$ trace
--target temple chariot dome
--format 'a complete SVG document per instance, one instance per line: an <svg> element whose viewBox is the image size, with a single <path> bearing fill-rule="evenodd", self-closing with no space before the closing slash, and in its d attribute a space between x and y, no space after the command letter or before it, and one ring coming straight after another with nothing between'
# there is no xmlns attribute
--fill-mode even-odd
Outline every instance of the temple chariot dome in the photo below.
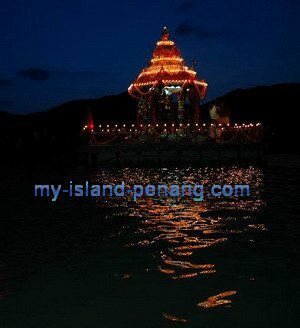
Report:
<svg viewBox="0 0 300 328"><path fill-rule="evenodd" d="M180 51L177 47L174 41L169 39L169 33L168 28L164 27L161 35L161 39L157 41L152 57L148 64L139 74L134 82L129 86L128 91L130 95L138 99L137 122L154 124L158 122L175 123L179 123L190 122L197 123L201 121L200 114L200 101L206 95L207 83L203 80L198 78L194 63L191 67L186 66Z"/></svg>

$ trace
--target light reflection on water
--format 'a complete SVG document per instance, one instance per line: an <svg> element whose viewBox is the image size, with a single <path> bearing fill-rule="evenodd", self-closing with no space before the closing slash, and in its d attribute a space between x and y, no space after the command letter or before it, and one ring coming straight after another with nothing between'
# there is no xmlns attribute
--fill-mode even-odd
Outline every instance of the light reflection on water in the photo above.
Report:
<svg viewBox="0 0 300 328"><path fill-rule="evenodd" d="M50 200L31 198L33 184L42 180L40 176L21 173L7 175L12 180L10 192L3 193L5 202L1 215L8 220L1 220L0 279L0 327L52 327L58 324L68 327L164 327L183 325L187 327L292 327L297 319L299 280L299 214L299 159L275 157L260 168L253 166L230 166L194 169L102 169L88 174L81 170L57 177L57 181L72 180L82 184L85 180L112 183L119 183L125 179L127 184L189 181L208 184L219 183L250 183L251 196L247 198L227 198L215 199L206 197L203 202L195 202L188 198L174 199L160 199L144 198L135 203L130 196L118 199L74 198L65 197L53 205Z"/></svg>
<svg viewBox="0 0 300 328"><path fill-rule="evenodd" d="M129 226L128 230L135 229L124 241L123 245L128 251L130 257L130 249L143 248L148 248L156 260L154 269L171 280L183 280L200 279L204 276L215 275L218 271L225 273L223 267L218 267L216 253L209 253L210 249L217 248L221 251L233 237L238 235L245 236L251 244L251 231L258 229L262 231L266 231L266 227L263 223L258 224L252 220L252 215L259 210L263 203L261 199L263 180L261 169L253 166L244 167L230 166L232 167L168 169L137 169L103 170L99 172L94 179L100 184L120 184L123 180L126 186L131 187L135 184L145 185L150 184L203 184L207 192L212 184L248 184L250 188L250 197L239 197L215 198L207 196L202 202L195 202L191 197L162 198L143 197L134 203L130 194L124 198L98 199L98 205L102 208L111 208L109 216L112 220L118 216L138 218L138 225ZM220 306L228 306L232 302L227 298L239 292L234 290L221 290L204 300L199 300L198 306L204 308ZM183 321L172 314L164 313L162 316L172 321ZM118 238L115 234L112 238ZM132 276L133 272L127 277ZM134 238L130 238L134 234Z"/></svg>

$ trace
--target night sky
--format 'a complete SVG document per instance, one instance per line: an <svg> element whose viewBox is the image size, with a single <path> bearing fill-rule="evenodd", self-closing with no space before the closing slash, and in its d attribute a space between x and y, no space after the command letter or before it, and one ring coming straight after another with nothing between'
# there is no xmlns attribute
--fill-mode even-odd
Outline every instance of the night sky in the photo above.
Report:
<svg viewBox="0 0 300 328"><path fill-rule="evenodd" d="M61 0L9 0L0 2L0 109L15 113L25 113L44 110L66 101L85 98L93 98L125 91L150 58L156 42L160 37L161 29L166 25L170 31L170 39L174 40L182 53L187 65L197 62L198 77L206 79L209 86L207 100L212 99L233 89L287 82L300 82L299 1L293 0L256 0L170 1L139 1Z"/></svg>

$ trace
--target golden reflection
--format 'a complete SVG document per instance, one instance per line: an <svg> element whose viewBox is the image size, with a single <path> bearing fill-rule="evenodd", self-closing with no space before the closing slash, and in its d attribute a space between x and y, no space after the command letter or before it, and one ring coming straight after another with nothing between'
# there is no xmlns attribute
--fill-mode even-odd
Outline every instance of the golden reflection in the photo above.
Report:
<svg viewBox="0 0 300 328"><path fill-rule="evenodd" d="M214 184L248 184L250 188L250 196L246 198L233 196L224 198L220 197L216 198L207 195L202 202L196 202L191 198L187 197L169 198L162 198L142 197L135 203L129 194L125 198L99 199L99 206L115 209L111 215L115 215L134 218L138 219L138 226L135 231L139 241L131 240L123 245L127 247L148 247L156 259L156 269L163 275L173 280L186 279L202 279L206 276L213 275L217 272L225 270L215 264L215 255L219 246L223 249L236 234L244 234L255 229L265 231L266 227L262 224L252 224L251 212L258 210L262 204L261 196L262 184L262 173L260 169L252 166L244 168L233 166L231 167L210 168L160 169L124 169L117 171L104 170L97 177L99 183L118 184L123 180L126 186L131 187L135 184L144 185L161 183L170 185L175 183L182 184L186 183L203 184L207 191ZM210 297L197 305L201 307L207 308L232 303L223 297L234 295L236 291L230 291ZM166 318L174 321L170 315L164 314ZM199 260L202 258L209 259L209 262ZM216 251L213 253L207 253L208 249Z"/></svg>
<svg viewBox="0 0 300 328"><path fill-rule="evenodd" d="M174 266L178 266L185 269L209 269L214 268L214 265L212 264L193 264L189 262L179 261L174 261L166 259L165 258L164 263L167 264Z"/></svg>
<svg viewBox="0 0 300 328"><path fill-rule="evenodd" d="M164 269L160 266L158 266L159 271L166 274L171 274L175 273L175 270L168 269Z"/></svg>
<svg viewBox="0 0 300 328"><path fill-rule="evenodd" d="M196 277L198 274L199 273L191 273L189 274L183 274L179 276L174 276L171 278L175 280L178 279L183 279Z"/></svg>
<svg viewBox="0 0 300 328"><path fill-rule="evenodd" d="M187 319L179 318L173 315L167 313L163 313L162 316L167 319L171 321L176 322L187 323L188 321Z"/></svg>
<svg viewBox="0 0 300 328"><path fill-rule="evenodd" d="M232 303L232 301L224 298L236 294L236 291L232 291L229 291L218 294L210 297L206 300L197 304L197 306L205 308L210 308L228 304Z"/></svg>

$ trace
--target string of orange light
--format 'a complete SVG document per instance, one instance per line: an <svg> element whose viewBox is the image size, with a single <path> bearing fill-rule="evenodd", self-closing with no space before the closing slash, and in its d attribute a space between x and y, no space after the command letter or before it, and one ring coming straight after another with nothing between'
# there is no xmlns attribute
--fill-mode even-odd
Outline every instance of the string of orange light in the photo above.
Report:
<svg viewBox="0 0 300 328"><path fill-rule="evenodd" d="M136 131L141 128L162 128L167 129L171 128L174 129L183 128L181 129L190 128L195 128L197 129L214 127L212 128L220 128L227 129L225 128L241 129L245 129L261 127L263 125L260 123L254 123L244 124L246 123L241 124L235 123L234 125L230 124L214 123L206 124L208 123L198 124L199 123L193 124L184 124L180 123L177 127L173 122L172 124L168 124L165 123L163 124L118 124L112 125L112 126L108 124L104 125L100 124L98 127L104 131L105 129L109 132L110 131L114 131L114 129L133 129L133 127ZM88 129L88 125L85 125L83 128L84 131Z"/></svg>

